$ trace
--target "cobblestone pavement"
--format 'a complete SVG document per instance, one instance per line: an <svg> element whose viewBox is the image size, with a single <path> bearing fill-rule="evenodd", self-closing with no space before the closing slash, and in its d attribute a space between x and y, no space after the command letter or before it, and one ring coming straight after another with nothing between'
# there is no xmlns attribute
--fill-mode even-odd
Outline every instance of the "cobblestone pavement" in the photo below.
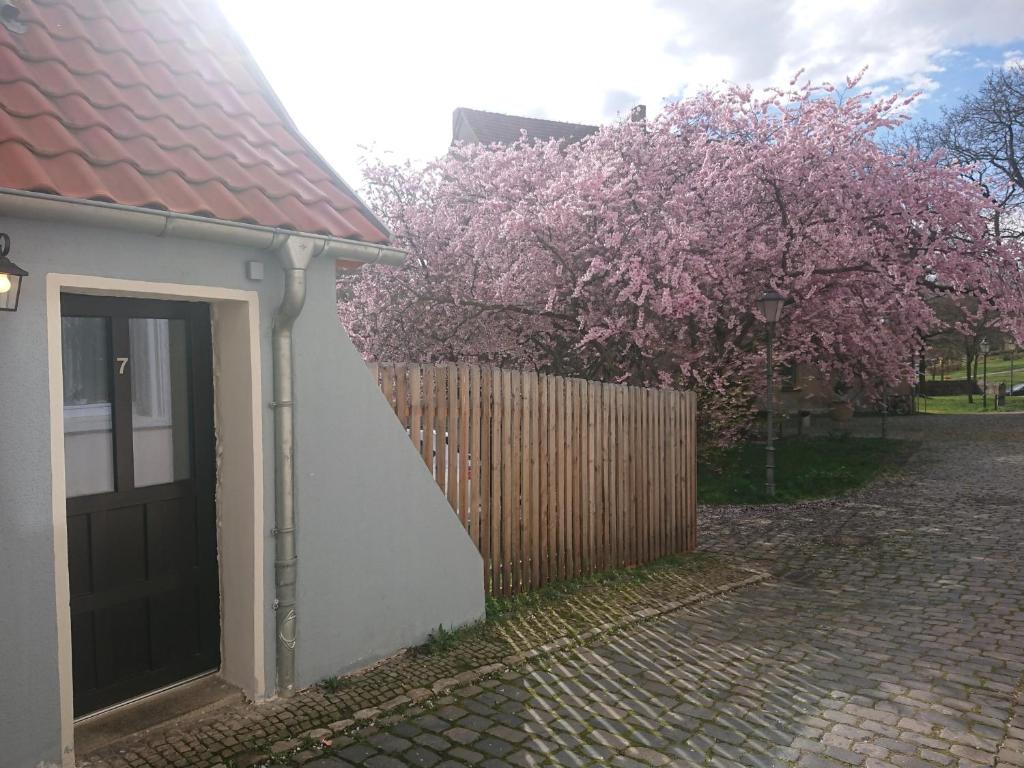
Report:
<svg viewBox="0 0 1024 768"><path fill-rule="evenodd" d="M592 646L572 648L454 691L449 695L330 740L326 755L306 764L318 768L479 765L746 766L792 765L804 767L1024 766L1024 557L1024 415L891 419L892 434L926 441L900 475L846 500L772 508L722 508L703 510L701 547L758 561L778 577L623 630ZM865 421L857 429L876 428L877 423Z"/></svg>
<svg viewBox="0 0 1024 768"><path fill-rule="evenodd" d="M598 579L565 585L556 596L525 595L517 600L501 620L462 634L452 648L438 653L407 653L388 659L371 669L335 681L329 686L313 686L286 700L280 699L256 706L242 704L219 708L80 757L82 765L94 768L203 768L227 762L241 766L259 764L267 754L315 756L305 747L361 721L436 697L446 690L497 675L510 667L567 647L594 640L599 635L634 624L744 584L766 578L764 573L750 573L722 555L692 554L636 571L607 574Z"/></svg>

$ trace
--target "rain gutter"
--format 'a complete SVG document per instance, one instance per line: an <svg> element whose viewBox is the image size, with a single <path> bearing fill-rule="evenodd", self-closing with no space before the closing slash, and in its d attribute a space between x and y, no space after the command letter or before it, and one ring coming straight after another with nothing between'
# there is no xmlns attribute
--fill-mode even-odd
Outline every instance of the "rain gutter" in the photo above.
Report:
<svg viewBox="0 0 1024 768"><path fill-rule="evenodd" d="M382 264L398 267L405 262L406 253L393 247L318 234L302 233L287 229L213 219L207 217L98 201L85 200L0 187L0 216L48 220L111 228L148 234L201 240L267 251L277 251L289 238L296 237L313 241L319 247L315 255L363 264Z"/></svg>

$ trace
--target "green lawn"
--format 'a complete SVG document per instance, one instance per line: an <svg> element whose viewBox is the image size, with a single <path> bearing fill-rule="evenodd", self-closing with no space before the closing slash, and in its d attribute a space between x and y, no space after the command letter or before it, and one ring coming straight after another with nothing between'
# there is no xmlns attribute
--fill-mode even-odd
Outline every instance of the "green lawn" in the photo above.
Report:
<svg viewBox="0 0 1024 768"><path fill-rule="evenodd" d="M1005 383L1009 387L1011 379L1010 373L1011 363L1010 359L1005 359L1000 355L990 355L988 362L988 383ZM1024 383L1024 352L1018 352L1013 363L1013 375L1012 379L1014 384ZM961 380L965 378L967 372L961 367L953 370L946 369L944 379L949 380ZM983 363L979 360L977 368L977 379L980 387L983 376ZM929 369L927 380L932 381L931 369Z"/></svg>
<svg viewBox="0 0 1024 768"><path fill-rule="evenodd" d="M776 442L776 494L772 501L786 502L835 496L863 485L883 472L900 465L912 450L912 444L905 441L840 436L836 437L788 438ZM698 501L709 504L755 504L770 501L764 492L765 472L765 450L763 444L745 444L732 449L713 466L700 465L698 475Z"/></svg>
<svg viewBox="0 0 1024 768"><path fill-rule="evenodd" d="M948 414L982 413L983 395L974 395L974 403L969 403L966 395L944 396L922 397L917 399L920 413ZM1024 411L1024 396L1007 397L1005 406L1000 406L999 411ZM994 398L990 396L988 400L988 410L992 411L994 407Z"/></svg>

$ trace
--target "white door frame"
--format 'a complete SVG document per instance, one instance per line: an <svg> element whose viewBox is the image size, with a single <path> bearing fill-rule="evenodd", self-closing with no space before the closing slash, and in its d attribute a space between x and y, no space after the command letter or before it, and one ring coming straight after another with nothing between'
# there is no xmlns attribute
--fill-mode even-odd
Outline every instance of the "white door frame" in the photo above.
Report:
<svg viewBox="0 0 1024 768"><path fill-rule="evenodd" d="M46 306L49 383L53 529L62 764L70 768L75 765L70 602L66 506L60 292L65 291L119 297L199 301L211 304L214 362L214 391L217 456L216 498L221 599L221 675L256 701L267 697L264 656L264 526L262 398L258 293L253 291L53 273L46 275Z"/></svg>

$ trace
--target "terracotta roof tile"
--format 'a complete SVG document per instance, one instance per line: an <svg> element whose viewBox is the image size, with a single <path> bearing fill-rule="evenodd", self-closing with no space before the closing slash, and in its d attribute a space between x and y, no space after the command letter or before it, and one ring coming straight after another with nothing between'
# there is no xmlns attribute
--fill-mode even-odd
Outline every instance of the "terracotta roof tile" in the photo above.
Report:
<svg viewBox="0 0 1024 768"><path fill-rule="evenodd" d="M0 187L36 191L379 242L387 239L386 231L296 130L249 55L212 0L16 0L25 31L17 34L0 25Z"/></svg>

